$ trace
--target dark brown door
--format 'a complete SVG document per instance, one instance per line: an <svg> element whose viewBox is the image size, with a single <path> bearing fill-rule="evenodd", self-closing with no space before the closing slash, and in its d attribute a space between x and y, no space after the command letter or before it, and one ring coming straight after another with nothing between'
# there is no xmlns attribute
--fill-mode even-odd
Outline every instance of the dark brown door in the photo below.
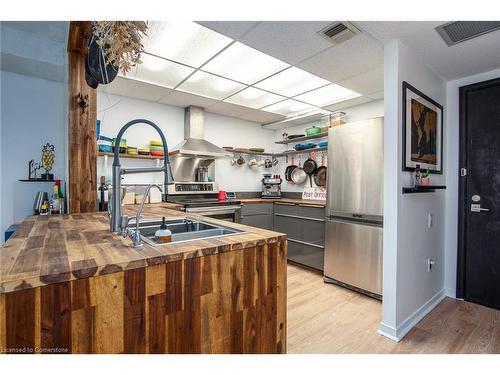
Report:
<svg viewBox="0 0 500 375"><path fill-rule="evenodd" d="M462 171L461 185L462 219L462 242L461 271L462 295L465 300L500 309L500 79L462 87L460 92L461 104L461 140L462 166L467 169Z"/></svg>

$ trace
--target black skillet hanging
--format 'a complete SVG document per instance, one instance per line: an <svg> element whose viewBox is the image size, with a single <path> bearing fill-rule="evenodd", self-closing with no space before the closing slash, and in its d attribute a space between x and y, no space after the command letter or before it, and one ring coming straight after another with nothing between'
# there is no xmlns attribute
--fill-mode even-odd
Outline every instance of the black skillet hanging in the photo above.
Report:
<svg viewBox="0 0 500 375"><path fill-rule="evenodd" d="M116 77L118 73L118 69L111 63L106 63L105 51L97 44L96 38L92 36L89 44L88 53L86 59L86 80L90 87L96 88L98 84L107 84L112 82Z"/></svg>

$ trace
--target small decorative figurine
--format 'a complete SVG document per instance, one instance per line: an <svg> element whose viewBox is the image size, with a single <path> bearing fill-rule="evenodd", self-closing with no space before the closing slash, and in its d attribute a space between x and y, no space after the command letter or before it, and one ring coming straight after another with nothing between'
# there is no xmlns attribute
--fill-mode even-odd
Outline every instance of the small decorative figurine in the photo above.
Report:
<svg viewBox="0 0 500 375"><path fill-rule="evenodd" d="M29 173L28 178L31 180L36 180L37 178L37 171L42 168L41 167L40 163L35 163L34 159L33 158L30 162L29 160Z"/></svg>
<svg viewBox="0 0 500 375"><path fill-rule="evenodd" d="M54 164L55 158L55 146L48 143L42 148L42 159L41 166L45 169L46 173L42 174L42 178L48 180L54 179L53 178L53 174L48 173L52 170Z"/></svg>

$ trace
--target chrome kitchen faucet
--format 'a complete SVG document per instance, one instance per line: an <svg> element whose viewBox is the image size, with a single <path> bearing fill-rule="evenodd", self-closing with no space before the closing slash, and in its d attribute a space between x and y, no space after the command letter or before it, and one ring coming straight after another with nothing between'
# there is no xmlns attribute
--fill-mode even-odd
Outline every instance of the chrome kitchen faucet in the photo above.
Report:
<svg viewBox="0 0 500 375"><path fill-rule="evenodd" d="M174 180L172 173L170 164L168 146L164 135L161 129L151 121L143 119L137 119L129 122L121 128L115 140L112 176L112 194L110 202L109 219L110 217L110 231L127 235L128 217L121 215L121 183L122 175L127 174L145 173L160 172L164 172L164 188L162 194L162 201L166 203L167 197L167 185L173 184ZM164 163L162 167L142 168L121 168L119 156L119 148L121 139L125 131L131 126L139 123L143 123L152 126L158 133L162 141L164 154ZM139 219L143 204L141 204L140 211L138 211ZM146 194L148 193L151 186L148 186ZM137 232L135 236L141 236ZM136 225L138 229L138 221ZM136 245L134 238L134 246Z"/></svg>

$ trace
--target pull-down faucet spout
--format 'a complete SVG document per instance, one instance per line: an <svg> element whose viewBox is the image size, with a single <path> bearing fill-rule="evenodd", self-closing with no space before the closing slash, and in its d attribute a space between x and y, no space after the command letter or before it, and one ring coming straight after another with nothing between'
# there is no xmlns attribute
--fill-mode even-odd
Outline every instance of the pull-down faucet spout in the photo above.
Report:
<svg viewBox="0 0 500 375"><path fill-rule="evenodd" d="M154 123L148 120L142 119L137 119L129 122L121 128L115 140L112 176L112 183L113 193L111 198L110 229L113 232L122 232L127 229L121 224L127 221L122 219L121 208L121 183L122 175L126 174L160 172L164 172L164 187L162 195L162 201L166 203L167 197L167 185L173 184L174 180L171 169L168 148L165 136L160 128ZM119 148L120 142L125 131L131 126L139 123L143 123L152 126L158 133L162 141L164 154L164 161L163 166L159 167L145 168L136 168L122 169L119 156Z"/></svg>

